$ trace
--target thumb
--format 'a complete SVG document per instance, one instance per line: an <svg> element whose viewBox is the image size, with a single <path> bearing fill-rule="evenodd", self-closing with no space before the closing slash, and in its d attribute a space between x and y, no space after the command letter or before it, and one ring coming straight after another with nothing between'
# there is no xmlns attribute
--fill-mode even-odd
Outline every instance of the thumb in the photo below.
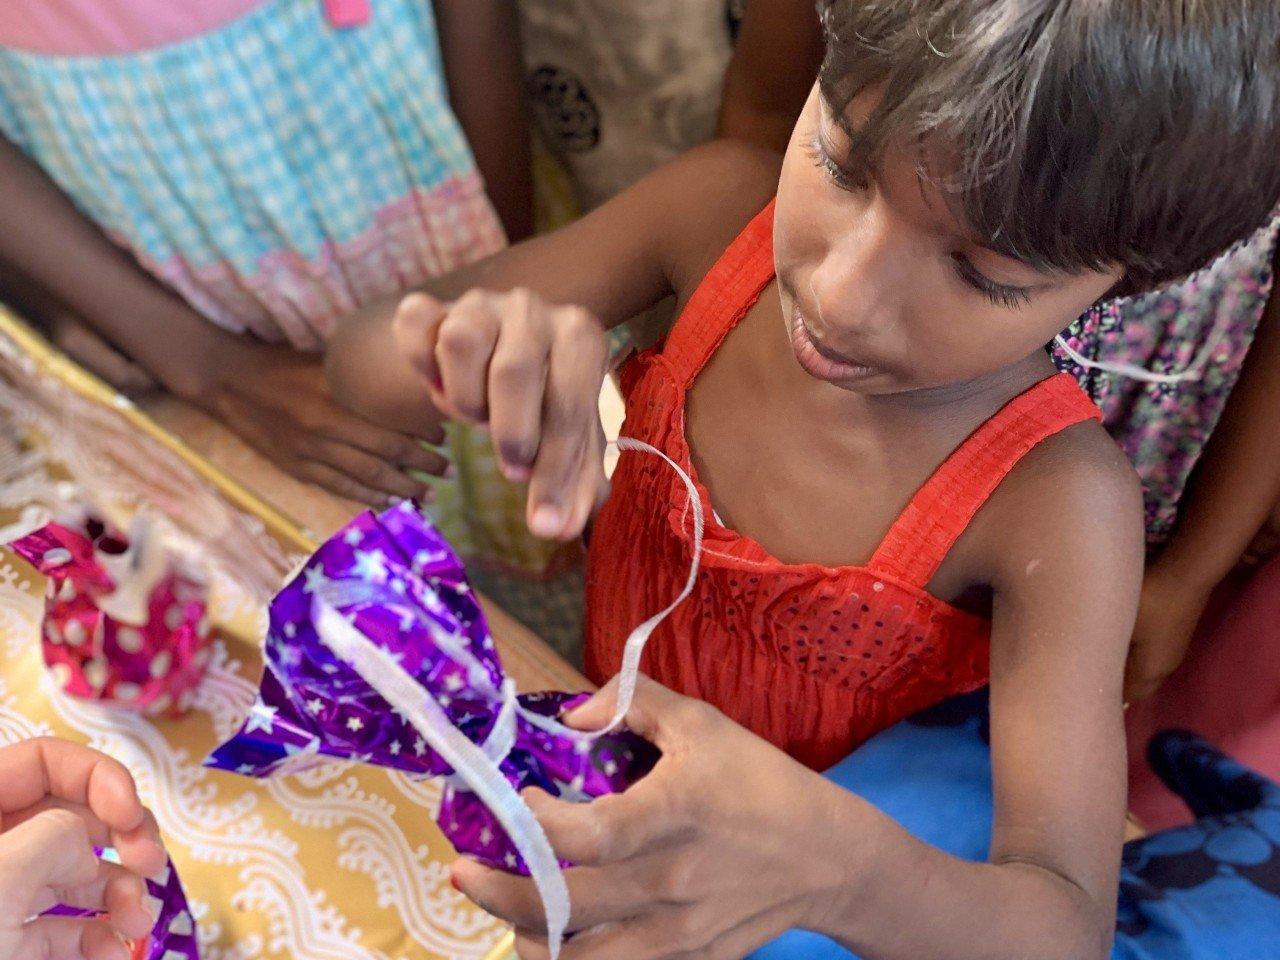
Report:
<svg viewBox="0 0 1280 960"><path fill-rule="evenodd" d="M638 674L634 695L622 722L627 729L663 748L663 718L676 712L684 698L642 674ZM620 678L616 676L586 702L566 714L563 721L576 730L599 730L610 722L616 710Z"/></svg>
<svg viewBox="0 0 1280 960"><path fill-rule="evenodd" d="M42 890L57 890L89 884L97 877L101 864L93 849L87 827L83 820L72 811L57 808L44 811L0 835L0 904L17 906L16 923L21 924L30 906Z"/></svg>

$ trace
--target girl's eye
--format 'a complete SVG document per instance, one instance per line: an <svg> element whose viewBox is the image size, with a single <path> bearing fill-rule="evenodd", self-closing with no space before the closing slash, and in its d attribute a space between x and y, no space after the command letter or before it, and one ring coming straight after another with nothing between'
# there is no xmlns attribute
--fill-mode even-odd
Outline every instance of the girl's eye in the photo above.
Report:
<svg viewBox="0 0 1280 960"><path fill-rule="evenodd" d="M823 146L820 135L815 133L808 142L808 152L815 165L822 169L828 178L834 185L843 190L852 191L863 188L865 184L860 182L834 160Z"/></svg>
<svg viewBox="0 0 1280 960"><path fill-rule="evenodd" d="M957 253L952 258L957 273L964 282L981 293L996 306L1008 309L1017 309L1029 302L1031 295L1031 289L1003 284L992 280L980 272L965 255Z"/></svg>

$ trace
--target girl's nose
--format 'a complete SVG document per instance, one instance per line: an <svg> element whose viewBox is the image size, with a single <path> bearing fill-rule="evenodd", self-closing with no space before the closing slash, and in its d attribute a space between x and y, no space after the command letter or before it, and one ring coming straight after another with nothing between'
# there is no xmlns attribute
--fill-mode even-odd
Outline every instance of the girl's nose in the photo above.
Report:
<svg viewBox="0 0 1280 960"><path fill-rule="evenodd" d="M831 245L809 279L809 289L801 292L802 302L808 301L807 306L828 336L833 338L832 347L837 349L840 332L869 333L893 324L901 307L904 290L909 289L911 256L906 244L881 204L872 202L856 227L847 230Z"/></svg>

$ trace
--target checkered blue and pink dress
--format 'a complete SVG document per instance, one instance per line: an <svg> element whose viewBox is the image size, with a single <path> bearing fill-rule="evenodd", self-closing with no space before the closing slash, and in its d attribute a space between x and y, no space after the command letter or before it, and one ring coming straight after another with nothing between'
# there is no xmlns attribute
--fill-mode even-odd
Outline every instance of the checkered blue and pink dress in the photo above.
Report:
<svg viewBox="0 0 1280 960"><path fill-rule="evenodd" d="M215 325L318 352L340 318L373 299L394 295L500 249L506 241L458 120L451 109L432 3L428 0L3 0L0 4L0 132L34 159L89 218ZM440 485L432 514L460 552L502 573L485 587L547 637L565 647L576 640L581 588L578 568L564 573L565 551L532 538L524 522L524 492L501 478L487 440L463 428L449 432L458 481Z"/></svg>
<svg viewBox="0 0 1280 960"><path fill-rule="evenodd" d="M215 324L310 350L320 349L337 319L372 298L397 293L435 274L454 269L503 246L503 234L448 98L431 3L418 0L347 1L271 0L255 4L233 0L231 22L160 46L124 51L129 39L103 38L97 55L85 51L96 44L66 30L62 53L56 38L36 50L0 45L0 132L28 153L90 217ZM94 0L100 9L120 8L121 17L140 0Z"/></svg>

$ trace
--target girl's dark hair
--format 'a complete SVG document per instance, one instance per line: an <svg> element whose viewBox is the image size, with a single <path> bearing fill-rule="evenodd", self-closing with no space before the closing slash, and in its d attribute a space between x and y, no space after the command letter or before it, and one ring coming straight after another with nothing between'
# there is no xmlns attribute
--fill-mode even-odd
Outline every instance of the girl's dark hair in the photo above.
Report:
<svg viewBox="0 0 1280 960"><path fill-rule="evenodd" d="M1280 198L1280 0L818 0L828 43L819 86L833 115L842 119L849 102L865 90L878 98L867 122L856 127L842 120L853 143L850 162L873 171L890 143L915 145L921 174L941 186L980 241L1034 266L1071 272L1119 264L1126 271L1119 293L1140 291L1192 272L1262 225Z"/></svg>

